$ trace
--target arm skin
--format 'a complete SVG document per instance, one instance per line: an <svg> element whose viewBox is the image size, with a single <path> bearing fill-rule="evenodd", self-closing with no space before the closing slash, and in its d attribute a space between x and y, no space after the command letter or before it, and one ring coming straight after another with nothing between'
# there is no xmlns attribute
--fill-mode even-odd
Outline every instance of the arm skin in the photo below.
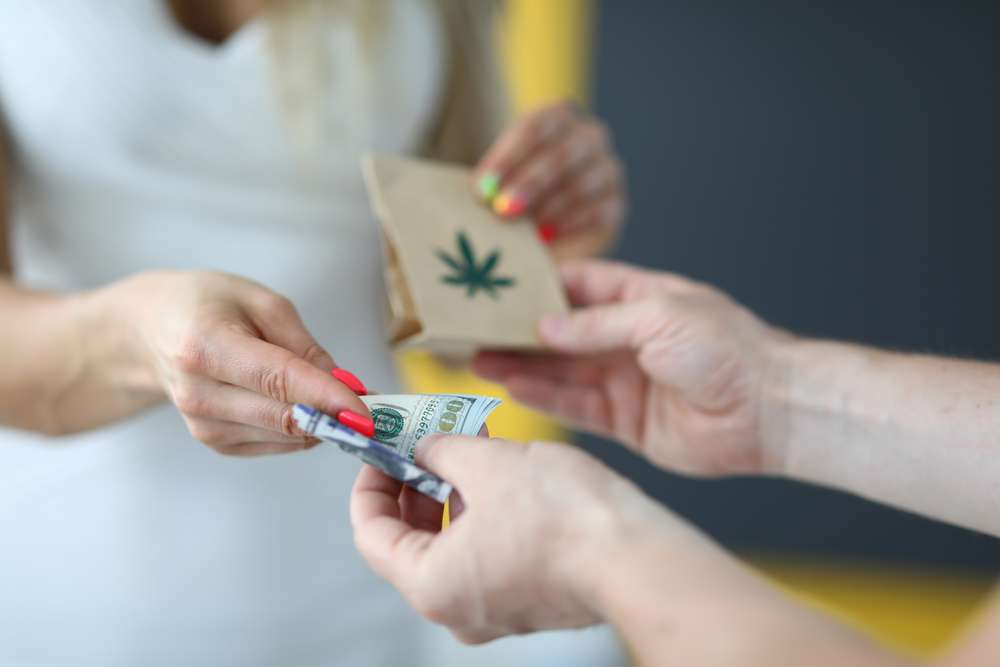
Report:
<svg viewBox="0 0 1000 667"><path fill-rule="evenodd" d="M132 413L148 404L146 393L127 381L128 372L93 373L92 368L117 369L122 365L115 361L114 349L121 342L114 336L103 336L91 341L83 336L87 314L79 299L25 290L15 285L8 239L8 230L11 208L8 153L0 150L0 312L5 323L0 330L0 398L0 424L52 434L80 429ZM104 315L95 311L88 318L100 320ZM93 397L88 401L73 400L79 395ZM78 415L74 405L86 408Z"/></svg>
<svg viewBox="0 0 1000 667"><path fill-rule="evenodd" d="M516 399L571 423L617 439L660 466L699 475L772 474L831 486L1000 537L1000 365L888 352L860 346L799 338L770 326L713 288L673 275L604 262L576 262L562 267L566 287L578 311L541 322L540 333L550 354L484 353L474 365L483 376L504 383ZM608 557L624 567L594 569L587 575L601 582L597 614L616 625L643 664L657 664L658 655L689 657L694 653L671 653L688 636L692 652L710 645L737 652L745 664L825 664L826 655L838 656L829 664L865 664L863 657L845 659L837 650L856 651L856 642L819 629L831 624L787 601L781 602L760 583L734 583L732 566L705 569L711 558L684 559L679 580L671 574L684 554L655 541ZM1000 604L990 607L978 629L936 665L994 665L1000 653ZM708 664L730 664L717 655Z"/></svg>
<svg viewBox="0 0 1000 667"><path fill-rule="evenodd" d="M0 149L0 313L4 322L16 324L0 326L0 420L0 424L54 435L81 430L126 417L163 399L163 394L149 373L144 378L136 359L123 357L122 327L112 326L111 311L94 298L86 295L64 296L19 288L14 281L8 234L11 206L8 153Z"/></svg>
<svg viewBox="0 0 1000 667"><path fill-rule="evenodd" d="M727 554L716 549L708 553L681 552L652 538L646 542L620 551L600 572L596 572L598 613L615 629L637 667L681 665L724 667L843 667L895 667L914 664L881 648L856 631L784 595Z"/></svg>
<svg viewBox="0 0 1000 667"><path fill-rule="evenodd" d="M862 346L794 339L776 349L773 375L763 401L762 442L775 453L778 474L835 487L955 524L1000 536L1000 365L886 352Z"/></svg>
<svg viewBox="0 0 1000 667"><path fill-rule="evenodd" d="M88 429L126 417L163 400L164 395L152 373L145 372L139 360L129 352L125 339L126 323L116 321L113 310L101 294L58 295L19 288L9 276L0 277L0 311L6 320L17 325L0 327L0 399L0 423L22 429L57 435Z"/></svg>
<svg viewBox="0 0 1000 667"><path fill-rule="evenodd" d="M0 170L0 352L0 424L51 435L68 434L115 422L166 399L174 403L194 437L221 454L244 456L297 451L316 443L295 427L290 404L304 402L335 416L346 409L363 421L368 409L347 386L329 375L336 363L307 331L291 302L264 287L235 276L204 272L147 272L90 291L64 295L30 290L15 283L6 238L10 205L5 174Z"/></svg>
<svg viewBox="0 0 1000 667"><path fill-rule="evenodd" d="M698 475L760 474L779 475L834 487L1000 537L1000 365L888 352L860 346L800 338L770 326L714 288L679 277L608 262L586 261L565 264L562 277L573 302L581 307L565 316L543 319L539 334L550 349L548 354L483 353L473 367L485 377L502 382L516 399L575 425L617 439L662 467Z"/></svg>
<svg viewBox="0 0 1000 667"><path fill-rule="evenodd" d="M853 629L788 596L695 529L588 454L565 444L536 442L525 445L501 440L452 436L424 439L417 448L417 462L456 484L451 527L440 530L441 506L369 466L362 467L351 495L351 518L356 546L375 571L390 582L420 614L449 628L461 642L480 643L511 634L609 623L620 636L635 665L646 667L682 665L724 667L895 667L919 664L878 646ZM927 664L937 667L993 666L1000 651L1000 605L993 606L974 629L947 654Z"/></svg>
<svg viewBox="0 0 1000 667"><path fill-rule="evenodd" d="M619 551L613 556L614 567L597 568L591 575L598 583L598 614L615 628L638 667L672 665L754 667L808 666L813 667L892 667L924 665L928 667L991 667L1000 659L1000 592L994 594L975 622L941 655L925 662L894 655L838 621L791 598L720 550L695 562L690 556L651 539L646 544Z"/></svg>

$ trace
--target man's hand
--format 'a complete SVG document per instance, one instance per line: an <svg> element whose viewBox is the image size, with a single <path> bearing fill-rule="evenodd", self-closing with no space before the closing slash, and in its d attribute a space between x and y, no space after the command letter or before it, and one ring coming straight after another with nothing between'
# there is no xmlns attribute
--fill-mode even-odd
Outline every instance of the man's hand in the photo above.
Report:
<svg viewBox="0 0 1000 667"><path fill-rule="evenodd" d="M883 667L900 665L859 636L781 595L680 519L644 496L636 487L578 449L555 443L516 444L497 439L441 437L424 440L418 448L417 462L457 485L451 502L457 516L447 530L440 531L441 506L366 465L359 474L350 500L356 547L375 571L399 590L422 616L448 627L462 642L479 643L510 634L582 626L606 620L618 631L636 665L861 665Z"/></svg>
<svg viewBox="0 0 1000 667"><path fill-rule="evenodd" d="M663 467L695 474L766 472L775 465L775 455L763 448L759 437L762 394L770 374L773 349L790 337L772 328L717 290L675 275L652 272L608 262L588 261L565 265L562 278L572 303L581 308L566 316L543 320L539 333L552 352L544 355L493 352L480 354L473 367L481 376L504 383L514 398L579 427L616 438Z"/></svg>
<svg viewBox="0 0 1000 667"><path fill-rule="evenodd" d="M567 445L541 442L523 445L497 439L451 437L426 439L418 446L417 462L455 484L458 494L452 496L453 519L449 529L440 532L441 506L367 465L359 474L351 498L351 516L357 548L374 570L397 588L418 613L449 628L463 642L480 643L509 634L547 629L579 627L598 622L600 613L597 589L598 573L606 569L619 549L627 549L653 531L642 522L669 516L628 482L588 455ZM675 519L680 534L695 534Z"/></svg>

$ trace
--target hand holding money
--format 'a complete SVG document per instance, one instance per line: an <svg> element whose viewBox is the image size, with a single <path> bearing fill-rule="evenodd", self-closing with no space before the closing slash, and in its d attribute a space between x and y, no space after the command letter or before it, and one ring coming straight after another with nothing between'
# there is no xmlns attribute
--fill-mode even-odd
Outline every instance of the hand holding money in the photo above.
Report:
<svg viewBox="0 0 1000 667"><path fill-rule="evenodd" d="M288 417L290 404L304 403L330 414L360 417L367 410L356 394L329 374L337 365L306 328L291 301L258 284L236 276L212 272L194 271L186 272L145 272L93 294L102 309L107 308L115 329L123 332L124 341L115 358L101 363L129 380L132 396L112 401L121 407L153 397L166 396L174 403L194 438L222 454L244 456L299 451L313 442L294 430ZM92 417L107 418L108 414L97 410ZM135 391L136 383L149 391Z"/></svg>
<svg viewBox="0 0 1000 667"><path fill-rule="evenodd" d="M426 499L415 495L400 501L401 486L370 467L361 471L352 494L351 511L356 546L373 569L399 589L404 598L424 616L449 627L460 640L475 644L511 633L590 625L606 615L596 584L616 561L623 546L633 546L639 533L668 539L667 547L679 550L702 546L694 532L641 493L635 486L580 450L557 443L520 444L493 438L487 447L477 438L451 437L426 440L417 449L416 464L453 482L466 507L443 534L432 520ZM634 526L653 517L665 526L652 529Z"/></svg>
<svg viewBox="0 0 1000 667"><path fill-rule="evenodd" d="M405 395L368 395L361 398L370 410L374 424L374 438L368 438L346 427L334 418L308 406L296 405L292 413L297 426L308 435L337 445L345 452L355 456L393 478L408 485L442 504L452 491L451 485L413 463L417 443L426 436L436 434L478 435L483 428L487 417L501 403L499 399L481 396L444 394L409 394Z"/></svg>

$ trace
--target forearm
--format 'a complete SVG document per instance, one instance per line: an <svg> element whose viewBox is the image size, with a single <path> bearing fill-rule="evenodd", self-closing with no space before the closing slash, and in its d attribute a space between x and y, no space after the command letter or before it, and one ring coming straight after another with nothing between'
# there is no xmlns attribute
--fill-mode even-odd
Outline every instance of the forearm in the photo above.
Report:
<svg viewBox="0 0 1000 667"><path fill-rule="evenodd" d="M763 445L785 474L795 478L830 485L937 518L1000 535L1000 413L1000 367L995 365L885 352L859 346L809 341L791 342L779 356L761 420Z"/></svg>
<svg viewBox="0 0 1000 667"><path fill-rule="evenodd" d="M0 357L0 424L55 435L92 428L130 415L158 401L163 396L136 358L133 345L128 344L131 325L119 314L128 310L116 306L114 288L71 295L59 295L28 290L17 286L10 278L0 277Z"/></svg>
<svg viewBox="0 0 1000 667"><path fill-rule="evenodd" d="M831 666L883 667L909 664L879 648L858 633L786 597L719 549L694 553L651 543L624 555L605 569L600 598L600 612L617 631L636 665L643 667L670 665L732 667Z"/></svg>

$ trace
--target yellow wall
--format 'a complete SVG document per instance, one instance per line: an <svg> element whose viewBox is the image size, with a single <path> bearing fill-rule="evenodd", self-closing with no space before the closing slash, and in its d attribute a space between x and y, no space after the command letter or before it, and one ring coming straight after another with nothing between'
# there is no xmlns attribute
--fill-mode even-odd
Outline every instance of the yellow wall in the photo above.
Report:
<svg viewBox="0 0 1000 667"><path fill-rule="evenodd" d="M516 106L520 110L526 110L557 100L570 98L585 104L589 102L593 7L588 0L508 0L500 42Z"/></svg>

